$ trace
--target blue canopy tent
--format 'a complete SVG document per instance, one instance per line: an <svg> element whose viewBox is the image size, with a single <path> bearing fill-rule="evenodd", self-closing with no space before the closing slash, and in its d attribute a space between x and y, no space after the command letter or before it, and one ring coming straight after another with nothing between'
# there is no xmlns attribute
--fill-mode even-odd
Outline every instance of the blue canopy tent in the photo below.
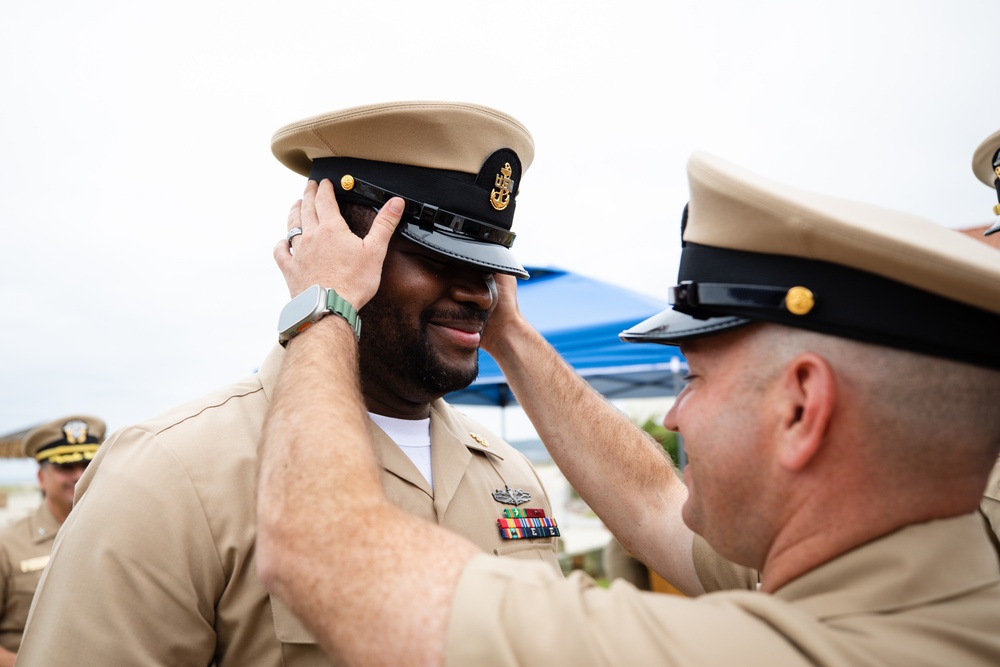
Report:
<svg viewBox="0 0 1000 667"><path fill-rule="evenodd" d="M661 300L608 283L556 268L527 267L531 279L518 282L518 301L521 312L573 368L602 394L611 399L677 395L681 387L681 375L687 364L677 348L652 344L623 343L617 336L620 332L666 308L667 304ZM479 377L469 388L447 395L446 400L454 404L504 406L517 403L496 363L485 351L479 351Z"/></svg>

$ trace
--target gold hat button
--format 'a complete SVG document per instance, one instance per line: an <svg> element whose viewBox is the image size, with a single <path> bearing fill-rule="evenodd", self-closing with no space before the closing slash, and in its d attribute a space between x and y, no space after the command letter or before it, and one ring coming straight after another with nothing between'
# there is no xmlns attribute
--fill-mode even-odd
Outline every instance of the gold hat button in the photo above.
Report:
<svg viewBox="0 0 1000 667"><path fill-rule="evenodd" d="M815 302L813 293L807 288L800 286L796 286L789 289L785 298L785 306L790 313L797 315L806 315L813 309Z"/></svg>
<svg viewBox="0 0 1000 667"><path fill-rule="evenodd" d="M341 179L341 186L343 190L348 191L352 190L355 184L355 180L352 175L344 175Z"/></svg>

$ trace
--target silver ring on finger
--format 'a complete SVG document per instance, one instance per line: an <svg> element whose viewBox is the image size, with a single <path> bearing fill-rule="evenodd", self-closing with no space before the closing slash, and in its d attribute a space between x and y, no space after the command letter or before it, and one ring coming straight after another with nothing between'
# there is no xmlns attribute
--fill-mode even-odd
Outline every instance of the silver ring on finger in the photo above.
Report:
<svg viewBox="0 0 1000 667"><path fill-rule="evenodd" d="M288 245L289 251L292 252L292 242L293 238L303 233L302 227L295 227L288 232L286 238Z"/></svg>

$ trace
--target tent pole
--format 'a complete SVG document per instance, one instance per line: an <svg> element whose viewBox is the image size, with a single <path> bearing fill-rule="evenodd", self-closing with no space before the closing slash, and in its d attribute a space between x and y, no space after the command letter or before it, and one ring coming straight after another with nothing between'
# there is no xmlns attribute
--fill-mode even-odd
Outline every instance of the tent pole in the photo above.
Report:
<svg viewBox="0 0 1000 667"><path fill-rule="evenodd" d="M498 403L500 407L501 415L501 436L504 441L507 442L506 413L506 409L510 402L510 392L508 384L502 384L499 386L498 399L499 397Z"/></svg>

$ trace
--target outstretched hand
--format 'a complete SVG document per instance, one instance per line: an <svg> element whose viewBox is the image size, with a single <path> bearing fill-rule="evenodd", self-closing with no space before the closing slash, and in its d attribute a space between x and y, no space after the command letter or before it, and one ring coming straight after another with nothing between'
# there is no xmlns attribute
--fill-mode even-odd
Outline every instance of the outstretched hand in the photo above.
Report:
<svg viewBox="0 0 1000 667"><path fill-rule="evenodd" d="M329 180L325 179L318 185L313 181L308 181L303 197L292 206L288 218L288 232L300 227L301 234L279 241L274 248L273 256L284 277L292 298L314 284L333 289L357 309L361 309L376 293L380 283L382 268L389 241L401 217L404 202L398 198L391 199L380 209L366 237L360 238L351 231L341 214L332 185Z"/></svg>

